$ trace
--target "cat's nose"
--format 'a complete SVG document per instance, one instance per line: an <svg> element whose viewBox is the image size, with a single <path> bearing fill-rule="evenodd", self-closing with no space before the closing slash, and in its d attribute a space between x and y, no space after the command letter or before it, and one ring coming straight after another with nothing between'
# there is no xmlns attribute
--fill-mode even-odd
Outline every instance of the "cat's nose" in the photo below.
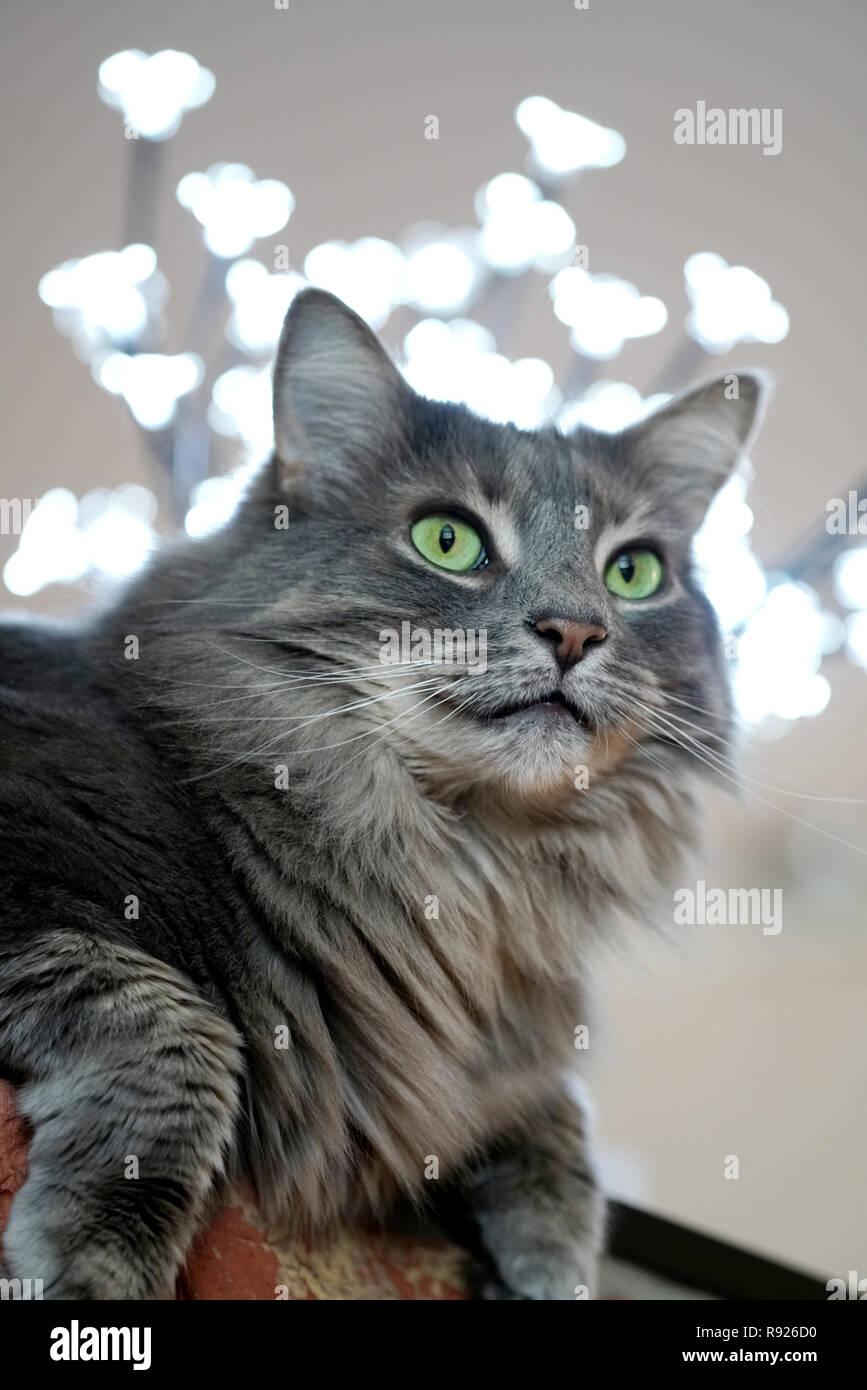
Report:
<svg viewBox="0 0 867 1390"><path fill-rule="evenodd" d="M607 630L599 624L585 623L557 617L537 619L534 627L543 637L554 645L556 658L561 669L564 673L584 657L588 645L601 643L607 636Z"/></svg>

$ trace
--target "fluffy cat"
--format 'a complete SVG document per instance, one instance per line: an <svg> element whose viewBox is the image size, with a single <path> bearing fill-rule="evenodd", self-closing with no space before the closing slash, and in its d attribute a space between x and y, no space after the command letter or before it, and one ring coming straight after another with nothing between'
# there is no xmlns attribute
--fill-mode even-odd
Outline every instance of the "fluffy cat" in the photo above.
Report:
<svg viewBox="0 0 867 1390"><path fill-rule="evenodd" d="M8 1273L43 1280L46 1298L166 1298L223 1174L252 1181L264 1212L314 1236L351 1217L383 1217L404 1198L447 1211L476 1250L483 1298L568 1299L593 1282L604 1216L575 1069L574 1030L587 1020L583 978L588 950L623 917L641 920L694 836L697 779L708 770L690 751L726 749L731 716L715 617L691 574L690 539L752 433L762 392L756 376L740 375L736 399L720 378L618 435L519 430L413 394L362 320L324 292L304 291L288 312L275 369L275 454L223 531L166 547L109 612L77 629L10 622L0 630L0 820L4 914L0 926L0 1070L16 1082L33 1132L29 1176L13 1203L4 1245ZM382 632L481 629L487 636L487 666L381 662Z"/></svg>

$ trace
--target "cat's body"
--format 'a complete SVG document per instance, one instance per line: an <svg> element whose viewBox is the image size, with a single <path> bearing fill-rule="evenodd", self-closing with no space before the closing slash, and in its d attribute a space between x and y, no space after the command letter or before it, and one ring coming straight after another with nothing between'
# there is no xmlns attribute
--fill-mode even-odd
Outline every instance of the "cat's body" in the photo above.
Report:
<svg viewBox="0 0 867 1390"><path fill-rule="evenodd" d="M602 1214L573 1072L575 1029L589 1020L581 983L589 942L624 916L640 916L692 837L694 761L640 711L676 689L703 747L722 746L729 718L714 621L689 577L689 537L747 435L755 407L755 382L743 407L707 394L668 414L664 464L648 490L639 486L661 437L645 426L629 442L528 434L478 421L462 410L413 400L359 323L323 295L305 296L291 312L277 368L277 458L261 475L237 518L218 536L165 553L112 612L77 634L9 626L0 631L0 735L3 916L0 928L0 1069L22 1084L22 1107L34 1125L30 1177L13 1205L4 1252L14 1275L43 1279L48 1297L165 1296L222 1168L254 1182L265 1212L309 1232L443 1189L462 1200L490 1263L488 1297L568 1298L592 1279ZM378 634L407 620L415 626L486 629L488 672L382 666ZM481 518L491 559L471 574L440 573L409 550L405 530L424 505ZM653 536L671 566L664 597L625 617L598 584L599 557L621 539ZM581 634L574 659L544 636L549 614ZM585 536L574 525L579 503L595 517ZM693 488L681 475L687 465L705 479ZM551 705L555 685L571 705ZM273 522L288 502L288 528ZM632 709L629 680L643 693Z"/></svg>

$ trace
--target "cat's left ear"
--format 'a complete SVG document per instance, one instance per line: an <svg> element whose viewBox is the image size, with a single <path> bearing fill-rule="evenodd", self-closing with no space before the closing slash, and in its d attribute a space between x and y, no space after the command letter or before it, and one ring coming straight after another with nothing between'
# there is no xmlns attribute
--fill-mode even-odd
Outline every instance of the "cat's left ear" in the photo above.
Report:
<svg viewBox="0 0 867 1390"><path fill-rule="evenodd" d="M274 431L276 456L287 484L305 476L313 487L318 478L324 481L345 479L365 462L376 463L400 434L409 388L367 324L335 296L317 289L305 289L294 298L284 322L274 370Z"/></svg>
<svg viewBox="0 0 867 1390"><path fill-rule="evenodd" d="M626 430L621 437L631 466L654 491L656 497L687 505L700 522L713 498L751 444L760 423L769 388L768 380L759 372L725 374L676 397L647 418Z"/></svg>

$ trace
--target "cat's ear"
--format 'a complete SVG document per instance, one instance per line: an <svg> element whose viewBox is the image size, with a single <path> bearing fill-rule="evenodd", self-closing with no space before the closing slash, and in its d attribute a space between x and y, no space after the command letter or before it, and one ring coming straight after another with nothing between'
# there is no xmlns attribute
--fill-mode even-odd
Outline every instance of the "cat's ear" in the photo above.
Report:
<svg viewBox="0 0 867 1390"><path fill-rule="evenodd" d="M305 474L345 475L367 460L373 461L400 430L408 387L366 323L335 296L317 289L307 289L298 294L291 304L283 326L274 369L274 432L276 457L288 482Z"/></svg>
<svg viewBox="0 0 867 1390"><path fill-rule="evenodd" d="M759 372L730 373L678 395L650 416L625 431L622 437L631 467L639 472L658 498L671 498L688 507L700 523L713 498L748 449L760 422L769 389L768 379Z"/></svg>

